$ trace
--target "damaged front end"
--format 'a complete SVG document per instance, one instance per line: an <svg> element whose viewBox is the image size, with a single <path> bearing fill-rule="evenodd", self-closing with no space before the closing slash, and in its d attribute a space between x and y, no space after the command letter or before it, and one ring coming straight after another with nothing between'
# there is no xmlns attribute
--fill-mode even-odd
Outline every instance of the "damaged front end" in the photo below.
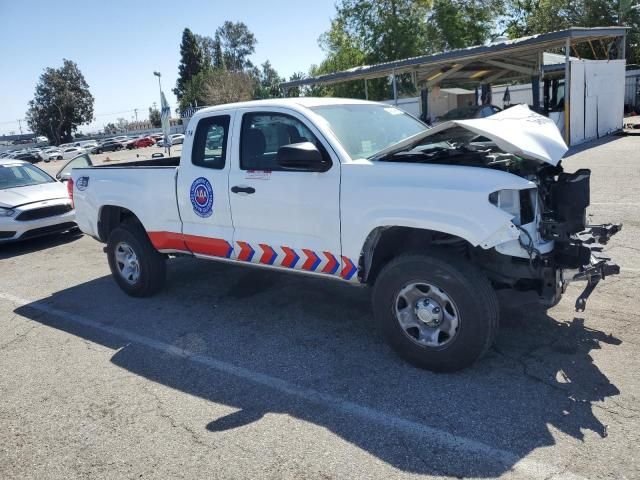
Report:
<svg viewBox="0 0 640 480"><path fill-rule="evenodd" d="M562 292L569 282L586 281L587 285L575 303L576 311L584 311L587 299L600 281L610 275L619 274L621 268L603 253L603 246L622 228L621 224L588 225L586 219L586 210L590 202L590 170L582 169L570 174L562 172L542 182L539 188L543 210L539 229L543 239L554 240L553 266L563 271Z"/></svg>
<svg viewBox="0 0 640 480"><path fill-rule="evenodd" d="M513 214L513 222L521 232L519 240L499 245L489 250L475 249L474 258L496 285L523 291L536 291L544 303L550 306L557 304L570 282L585 281L586 286L575 302L576 311L584 311L587 299L601 280L620 272L620 267L603 253L603 246L623 227L619 224L588 225L586 211L590 201L590 170L582 169L570 174L563 172L560 165L542 167L531 178L537 185L537 189L522 190L514 193L494 192L489 199L494 205Z"/></svg>
<svg viewBox="0 0 640 480"><path fill-rule="evenodd" d="M584 310L587 299L601 279L620 272L620 267L603 254L603 247L621 228L620 224L588 225L586 211L590 203L590 170L581 169L573 173L565 173L560 162L568 148L554 122L528 109L527 105L519 105L483 119L456 120L445 122L423 133L418 140L384 151L379 160L432 164L468 166L500 170L530 181L528 188L499 190L489 194L489 202L510 216L512 220L468 252L471 260L485 272L496 288L537 293L546 305L554 305L559 301L569 282L586 281L587 285L575 303L576 310Z"/></svg>

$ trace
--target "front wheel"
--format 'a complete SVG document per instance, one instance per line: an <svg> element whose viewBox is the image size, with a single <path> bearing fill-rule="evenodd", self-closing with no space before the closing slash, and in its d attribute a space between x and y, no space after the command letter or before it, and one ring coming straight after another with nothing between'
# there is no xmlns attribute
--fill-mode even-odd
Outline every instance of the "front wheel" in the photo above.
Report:
<svg viewBox="0 0 640 480"><path fill-rule="evenodd" d="M493 342L498 326L499 309L496 295L487 278L473 265L444 251L438 251L430 255L418 254L402 255L390 261L382 270L376 280L373 293L374 317L386 341L405 359L417 367L439 372L450 372L469 367L486 352Z"/></svg>
<svg viewBox="0 0 640 480"><path fill-rule="evenodd" d="M108 239L107 248L108 261L113 277L122 290L130 296L139 297L151 296L163 287L166 276L166 260L152 245L144 229L139 223L127 222L113 230Z"/></svg>

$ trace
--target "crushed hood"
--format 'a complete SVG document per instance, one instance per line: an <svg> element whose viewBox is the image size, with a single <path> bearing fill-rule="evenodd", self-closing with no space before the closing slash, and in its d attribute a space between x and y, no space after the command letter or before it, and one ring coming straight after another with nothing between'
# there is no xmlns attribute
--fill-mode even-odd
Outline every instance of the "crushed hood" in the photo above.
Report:
<svg viewBox="0 0 640 480"><path fill-rule="evenodd" d="M486 118L447 121L432 128L419 135L424 139L432 137L437 141L470 142L479 135L488 138L504 151L524 158L541 161L556 166L568 149L559 130L553 120L532 111L525 105L518 105Z"/></svg>

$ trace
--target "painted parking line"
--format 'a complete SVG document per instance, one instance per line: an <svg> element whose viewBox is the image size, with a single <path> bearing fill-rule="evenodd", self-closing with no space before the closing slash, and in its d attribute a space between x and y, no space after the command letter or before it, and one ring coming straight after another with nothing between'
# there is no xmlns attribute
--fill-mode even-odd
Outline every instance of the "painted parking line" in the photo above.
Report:
<svg viewBox="0 0 640 480"><path fill-rule="evenodd" d="M132 343L138 344L162 353L185 357L197 364L277 391L309 402L332 408L352 417L356 417L381 427L395 429L407 434L418 436L442 447L456 451L483 456L504 466L505 470L521 474L530 478L539 479L559 478L571 480L587 480L582 477L566 471L561 467L524 458L514 453L487 444L362 405L322 392L302 386L262 373L250 370L227 362L179 348L173 345L110 325L106 325L86 317L61 310L42 301L32 301L9 294L0 292L0 299L10 302L19 307L29 306L28 308L115 336Z"/></svg>

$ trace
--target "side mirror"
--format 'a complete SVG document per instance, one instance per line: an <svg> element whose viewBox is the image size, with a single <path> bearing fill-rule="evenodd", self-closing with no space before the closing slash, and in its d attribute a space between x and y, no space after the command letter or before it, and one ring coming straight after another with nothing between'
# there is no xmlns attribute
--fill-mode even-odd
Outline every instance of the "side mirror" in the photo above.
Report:
<svg viewBox="0 0 640 480"><path fill-rule="evenodd" d="M283 146L278 150L276 159L278 166L285 170L289 170L315 172L324 172L330 169L332 163L325 160L321 153L313 143L309 142L303 142Z"/></svg>

